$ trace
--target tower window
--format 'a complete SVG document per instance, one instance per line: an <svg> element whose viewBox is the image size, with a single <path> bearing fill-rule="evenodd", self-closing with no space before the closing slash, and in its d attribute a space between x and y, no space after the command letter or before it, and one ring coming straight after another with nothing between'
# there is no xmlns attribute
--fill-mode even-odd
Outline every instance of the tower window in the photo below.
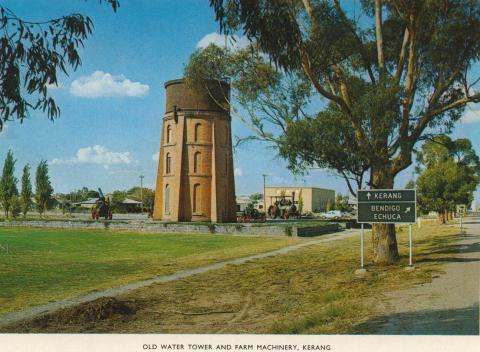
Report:
<svg viewBox="0 0 480 352"><path fill-rule="evenodd" d="M170 186L167 184L165 187L164 205L164 210L165 214L169 214L170 210Z"/></svg>
<svg viewBox="0 0 480 352"><path fill-rule="evenodd" d="M166 174L170 174L171 172L171 158L170 153L167 153L166 156L166 164L165 171L166 169Z"/></svg>
<svg viewBox="0 0 480 352"><path fill-rule="evenodd" d="M197 142L198 142L199 138L200 129L201 125L202 124L199 123L195 124L194 131L194 141Z"/></svg>
<svg viewBox="0 0 480 352"><path fill-rule="evenodd" d="M167 128L166 139L166 143L170 143L171 141L172 128L171 125L168 125Z"/></svg>
<svg viewBox="0 0 480 352"><path fill-rule="evenodd" d="M196 213L200 211L200 196L201 198L200 191L200 184L195 184L193 187L193 212Z"/></svg>
<svg viewBox="0 0 480 352"><path fill-rule="evenodd" d="M199 169L200 162L200 158L201 154L200 152L195 152L194 157L194 162L193 169L194 173L197 173Z"/></svg>

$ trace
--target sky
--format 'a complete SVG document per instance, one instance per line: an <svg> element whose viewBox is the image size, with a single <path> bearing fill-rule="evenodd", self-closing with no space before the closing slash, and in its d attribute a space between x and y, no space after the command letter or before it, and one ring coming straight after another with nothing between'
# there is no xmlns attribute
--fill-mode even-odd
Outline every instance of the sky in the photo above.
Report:
<svg viewBox="0 0 480 352"><path fill-rule="evenodd" d="M17 178L26 162L35 167L42 158L48 161L54 192L67 192L84 187L95 189L101 187L104 193L140 185L140 175L144 175L144 185L154 188L156 176L162 119L165 107L164 82L182 77L183 69L193 51L212 42L223 43L223 37L218 34L219 28L207 0L123 0L117 14L108 6L95 0L66 0L62 1L40 0L2 0L2 5L9 8L20 17L33 21L41 21L77 12L91 17L95 27L93 35L88 38L81 52L82 64L76 71L70 70L69 76L59 76L59 87L51 87L51 92L61 109L61 116L51 123L42 112L34 112L22 123L9 121L0 135L0 160L4 159L8 149L12 149L17 162ZM325 170L312 170L308 176L296 177L286 169L286 163L278 158L268 144L253 142L237 148L234 154L236 195L263 191L263 174L267 174L267 185L301 185L331 188L341 193L348 193L344 180ZM464 117L454 130L453 138L471 138L476 150L480 153L480 104L467 109ZM250 131L234 117L232 123L233 136L246 137ZM395 186L402 188L412 176L412 168L408 168L397 177ZM236 45L243 45L246 38L239 37Z"/></svg>

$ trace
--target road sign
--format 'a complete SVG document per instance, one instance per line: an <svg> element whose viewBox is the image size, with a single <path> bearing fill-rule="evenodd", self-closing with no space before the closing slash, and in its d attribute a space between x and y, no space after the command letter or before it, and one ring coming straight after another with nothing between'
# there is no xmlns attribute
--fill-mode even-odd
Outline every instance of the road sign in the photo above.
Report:
<svg viewBox="0 0 480 352"><path fill-rule="evenodd" d="M380 190L377 189L373 190L358 190L357 197L357 223L416 223L416 190L400 190L392 189Z"/></svg>
<svg viewBox="0 0 480 352"><path fill-rule="evenodd" d="M456 212L460 215L465 215L467 211L467 209L466 205L462 204L458 205L456 205Z"/></svg>

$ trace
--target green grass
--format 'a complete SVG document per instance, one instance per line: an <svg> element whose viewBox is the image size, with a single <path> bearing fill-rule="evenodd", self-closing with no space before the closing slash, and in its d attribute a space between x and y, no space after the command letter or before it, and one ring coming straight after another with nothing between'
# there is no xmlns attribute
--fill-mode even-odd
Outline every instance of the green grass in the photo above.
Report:
<svg viewBox="0 0 480 352"><path fill-rule="evenodd" d="M115 297L135 310L134 315L115 314L105 319L94 319L86 323L65 320L70 312L55 312L47 319L25 321L0 330L2 332L40 332L153 333L247 333L316 334L375 333L376 322L387 313L385 293L411 287L417 284L431 282L432 276L441 274L446 259L456 256L460 250L458 228L428 224L419 229L414 228L414 261L419 270L406 271L405 267L408 263L408 227L398 227L397 237L401 259L398 263L386 266L372 265L371 236L365 236L366 264L369 270L367 274L360 276L354 273L359 266L359 240L358 236L301 248L287 254L251 261L238 265L228 265L220 269L169 282L155 284ZM226 314L197 314L217 311ZM71 308L89 310L87 306ZM203 238L221 238L207 235ZM147 265L156 265L153 260ZM190 239L201 237L192 235Z"/></svg>
<svg viewBox="0 0 480 352"><path fill-rule="evenodd" d="M0 228L0 246L9 246L9 254L0 248L0 314L56 300L124 284L129 282L150 278L157 275L168 274L181 270L231 258L272 250L293 243L293 239L283 238L226 236L218 235L153 234L91 230L69 230L22 228Z"/></svg>

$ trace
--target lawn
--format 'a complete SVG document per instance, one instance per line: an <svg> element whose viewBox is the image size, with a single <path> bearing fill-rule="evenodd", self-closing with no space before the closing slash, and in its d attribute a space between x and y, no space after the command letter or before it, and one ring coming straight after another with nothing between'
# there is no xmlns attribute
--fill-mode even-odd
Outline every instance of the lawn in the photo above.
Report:
<svg viewBox="0 0 480 352"><path fill-rule="evenodd" d="M443 263L457 252L458 228L430 224L414 230L414 260L418 269L411 271L404 270L408 263L408 228L404 227L398 231L399 250L402 257L399 263L384 267L373 266L370 261L371 255L370 236L366 236L366 261L369 272L363 276L355 275L355 271L359 266L359 236L307 247L286 254L227 267L175 281L152 285L115 298L117 302L110 303L117 308L105 310L112 314L102 318L90 312L98 312L98 302L75 307L12 326L4 330L11 332L74 332L147 333L304 333L308 334L369 333L364 324L374 318L378 307L382 305L383 293L431 281L433 276L441 273Z"/></svg>
<svg viewBox="0 0 480 352"><path fill-rule="evenodd" d="M157 275L168 274L184 269L199 266L218 261L271 250L295 243L297 240L286 237L282 238L186 234L155 234L107 231L39 229L31 228L0 228L0 246L5 247L8 243L9 253L0 247L0 314L32 306L153 277Z"/></svg>

